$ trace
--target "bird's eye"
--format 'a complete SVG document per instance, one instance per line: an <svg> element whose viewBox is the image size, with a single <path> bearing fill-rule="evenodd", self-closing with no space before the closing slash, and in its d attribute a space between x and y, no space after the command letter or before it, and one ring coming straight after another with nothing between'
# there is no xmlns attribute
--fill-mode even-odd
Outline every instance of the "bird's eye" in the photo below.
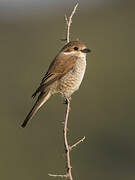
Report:
<svg viewBox="0 0 135 180"><path fill-rule="evenodd" d="M74 51L75 49L77 52L78 48L79 47L74 47Z"/></svg>

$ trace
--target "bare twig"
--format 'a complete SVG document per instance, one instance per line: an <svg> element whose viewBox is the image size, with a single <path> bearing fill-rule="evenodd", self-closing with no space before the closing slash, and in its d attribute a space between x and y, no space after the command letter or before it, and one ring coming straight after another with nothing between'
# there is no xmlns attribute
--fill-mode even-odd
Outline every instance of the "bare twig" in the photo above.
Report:
<svg viewBox="0 0 135 180"><path fill-rule="evenodd" d="M65 15L65 19L67 27L68 25L68 18L66 14Z"/></svg>
<svg viewBox="0 0 135 180"><path fill-rule="evenodd" d="M72 18L75 13L77 8L79 4L77 3L74 7L74 8L69 18L68 19L66 15L65 14L65 19L67 26L66 40L68 44L70 41L70 27L72 23Z"/></svg>
<svg viewBox="0 0 135 180"><path fill-rule="evenodd" d="M58 177L63 177L61 178L65 177L71 179L69 180L73 180L71 170L72 169L70 159L70 147L68 143L67 136L67 128L68 118L70 110L70 98L67 98L67 106L65 118L64 125L63 133L64 139L65 152L66 160L66 164L67 170L65 175L58 175L52 174L48 174L49 176Z"/></svg>
<svg viewBox="0 0 135 180"><path fill-rule="evenodd" d="M67 175L59 175L55 174L57 175L53 174L48 174L49 176L56 177L67 178Z"/></svg>
<svg viewBox="0 0 135 180"><path fill-rule="evenodd" d="M85 140L85 135L83 138L78 141L74 144L70 146L70 151L75 147Z"/></svg>
<svg viewBox="0 0 135 180"><path fill-rule="evenodd" d="M84 141L85 137L84 137L71 146L68 143L67 135L68 127L67 129L68 124L68 120L70 109L70 98L67 98L67 105L65 118L64 123L63 133L64 141L65 152L66 162L66 173L64 175L60 174L47 174L50 176L54 177L69 178L69 180L73 180L72 174L71 170L72 170L70 158L70 151L79 144ZM67 27L66 38L67 43L69 43L70 39L70 29L72 22L72 18L75 13L78 6L78 2L74 7L74 8L69 18L65 15L65 19Z"/></svg>
<svg viewBox="0 0 135 180"><path fill-rule="evenodd" d="M65 150L66 158L67 172L67 178L68 176L70 180L73 180L71 170L72 169L70 159L70 146L68 145L67 134L67 127L68 119L70 108L70 99L67 99L67 107L65 119L64 127L63 131L64 137L64 142Z"/></svg>

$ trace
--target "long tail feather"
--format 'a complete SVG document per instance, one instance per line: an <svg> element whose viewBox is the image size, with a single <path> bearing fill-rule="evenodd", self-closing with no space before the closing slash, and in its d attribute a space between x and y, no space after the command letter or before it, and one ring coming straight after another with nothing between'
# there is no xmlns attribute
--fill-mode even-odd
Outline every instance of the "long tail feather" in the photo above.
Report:
<svg viewBox="0 0 135 180"><path fill-rule="evenodd" d="M33 117L42 105L49 99L50 95L50 93L43 93L45 94L40 94L36 102L29 113L24 121L21 126L21 127L25 128L29 120L33 118Z"/></svg>

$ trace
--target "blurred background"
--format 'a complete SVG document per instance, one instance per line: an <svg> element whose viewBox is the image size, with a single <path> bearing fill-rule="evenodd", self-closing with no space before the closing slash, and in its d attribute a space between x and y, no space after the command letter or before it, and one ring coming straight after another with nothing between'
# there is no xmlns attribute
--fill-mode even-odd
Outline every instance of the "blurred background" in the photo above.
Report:
<svg viewBox="0 0 135 180"><path fill-rule="evenodd" d="M82 84L80 88L72 97L72 104L69 122L69 142L72 144L84 136L86 136L86 140L71 152L74 179L97 180L135 180L135 70L134 39L135 27L134 23L135 15L135 2L131 0L86 0L79 2L79 7L73 19L73 23L71 27L71 36L73 41L78 38L88 46L93 52L87 56L87 70ZM70 0L0 0L0 43L1 101L0 109L1 113L0 140L0 179L7 180L44 180L42 179L50 180L54 178L48 177L48 173L64 173L65 167L64 151L62 133L62 123L65 113L65 106L62 99L58 96L51 98L41 109L24 130L20 126L35 101L30 97L38 86L48 67L51 61L65 43L59 40L65 37L65 30L64 14L70 14L76 1Z"/></svg>

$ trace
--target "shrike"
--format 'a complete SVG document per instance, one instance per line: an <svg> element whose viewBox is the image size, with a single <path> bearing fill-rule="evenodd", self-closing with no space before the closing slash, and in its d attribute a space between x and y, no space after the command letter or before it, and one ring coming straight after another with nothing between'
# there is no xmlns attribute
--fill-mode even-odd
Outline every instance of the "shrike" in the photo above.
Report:
<svg viewBox="0 0 135 180"><path fill-rule="evenodd" d="M47 72L43 78L39 86L32 96L33 98L38 94L39 94L37 99L34 105L29 113L21 126L24 128L29 120L34 116L39 109L52 95L57 94L61 94L64 98L65 100L70 98L73 93L77 90L78 90L83 78L85 72L86 66L86 54L90 52L90 48L89 50L82 42L78 41L71 41L63 47L55 58L51 63L49 67Z"/></svg>

